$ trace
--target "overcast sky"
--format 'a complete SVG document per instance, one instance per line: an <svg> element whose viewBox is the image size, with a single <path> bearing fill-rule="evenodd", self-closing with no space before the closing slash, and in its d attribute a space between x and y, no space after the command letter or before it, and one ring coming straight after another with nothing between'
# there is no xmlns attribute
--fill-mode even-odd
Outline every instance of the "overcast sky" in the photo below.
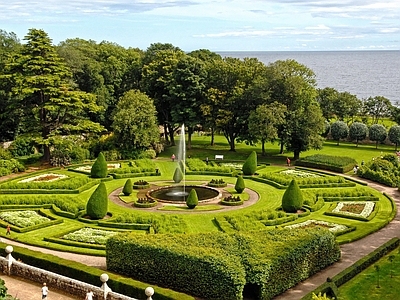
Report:
<svg viewBox="0 0 400 300"><path fill-rule="evenodd" d="M0 4L0 29L15 33L22 40L30 28L42 29L46 31L55 44L70 38L92 39L98 42L105 41L114 42L125 47L137 47L144 50L151 44L157 42L170 43L186 51L198 49L208 49L214 51L280 51L341 50L400 50L400 0L263 0L158 0L2 0Z"/></svg>

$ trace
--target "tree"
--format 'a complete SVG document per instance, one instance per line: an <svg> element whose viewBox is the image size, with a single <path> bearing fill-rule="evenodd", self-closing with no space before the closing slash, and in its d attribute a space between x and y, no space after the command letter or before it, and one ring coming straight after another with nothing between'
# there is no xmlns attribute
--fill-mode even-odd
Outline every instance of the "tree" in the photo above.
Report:
<svg viewBox="0 0 400 300"><path fill-rule="evenodd" d="M99 132L104 129L98 124L87 119L87 113L100 110L96 104L94 95L76 90L72 80L72 74L55 50L48 35L42 30L30 29L24 40L28 41L21 47L21 51L12 58L6 66L6 78L12 85L12 91L15 96L15 108L21 111L21 121L29 132L36 134L39 130L41 137L37 140L44 146L44 160L49 162L50 156L49 138L53 135L87 132Z"/></svg>
<svg viewBox="0 0 400 300"><path fill-rule="evenodd" d="M290 183L285 192L282 198L282 208L285 212L294 213L295 213L302 207L303 203L303 198L302 193L296 181L293 179Z"/></svg>
<svg viewBox="0 0 400 300"><path fill-rule="evenodd" d="M392 104L391 104L390 100L382 96L376 96L374 97L370 97L364 100L363 103L363 109L366 115L370 116L372 119L372 123L376 125L381 118L389 116L393 108Z"/></svg>
<svg viewBox="0 0 400 300"><path fill-rule="evenodd" d="M97 158L92 166L91 171L91 177L94 178L106 178L108 173L108 169L106 160L104 154L101 152L100 152Z"/></svg>
<svg viewBox="0 0 400 300"><path fill-rule="evenodd" d="M198 197L197 193L195 189L192 189L189 194L186 200L186 203L189 209L194 209L198 204Z"/></svg>
<svg viewBox="0 0 400 300"><path fill-rule="evenodd" d="M127 179L127 181L125 183L122 191L125 196L130 196L128 195L132 194L133 190L132 180L131 179Z"/></svg>
<svg viewBox="0 0 400 300"><path fill-rule="evenodd" d="M284 118L286 111L286 107L282 104L276 102L269 104L259 105L255 111L251 112L248 121L249 135L254 137L254 141L260 141L262 146L262 155L265 156L265 143L275 141L278 137L278 126L284 124Z"/></svg>
<svg viewBox="0 0 400 300"><path fill-rule="evenodd" d="M390 128L388 133L388 137L391 142L395 144L395 151L397 151L398 144L400 143L400 127L399 125L395 125Z"/></svg>
<svg viewBox="0 0 400 300"><path fill-rule="evenodd" d="M349 128L349 135L351 139L356 141L356 145L358 148L358 143L363 140L367 137L368 129L368 127L364 124L359 122L355 122L351 124Z"/></svg>
<svg viewBox="0 0 400 300"><path fill-rule="evenodd" d="M137 150L143 151L149 148L154 144L159 141L159 131L156 118L156 110L152 100L145 94L137 90L131 90L124 94L117 105L113 119L112 127L115 135L115 141L120 148L128 152L131 152Z"/></svg>
<svg viewBox="0 0 400 300"><path fill-rule="evenodd" d="M328 121L336 116L335 109L335 102L337 101L339 94L339 92L333 88L327 87L323 89L317 89L317 98L316 98L321 108L323 116Z"/></svg>
<svg viewBox="0 0 400 300"><path fill-rule="evenodd" d="M206 77L203 61L186 55L180 58L172 74L172 79L169 83L169 92L171 96L171 115L173 123L178 124L184 124L188 129L188 141L186 145L188 149L191 149L191 138L195 126L201 122L202 117L200 107L204 101L205 95L205 86L204 82Z"/></svg>
<svg viewBox="0 0 400 300"><path fill-rule="evenodd" d="M348 137L349 133L349 128L345 122L341 121L335 121L331 126L331 135L333 139L337 141L337 145L339 145L340 139L344 139Z"/></svg>
<svg viewBox="0 0 400 300"><path fill-rule="evenodd" d="M235 184L235 190L238 191L236 192L240 194L244 191L245 187L245 184L242 176L238 176Z"/></svg>
<svg viewBox="0 0 400 300"><path fill-rule="evenodd" d="M88 201L86 207L86 212L89 217L93 219L102 219L107 214L108 208L108 197L106 187L104 183L105 182L101 182L94 192L93 192Z"/></svg>
<svg viewBox="0 0 400 300"><path fill-rule="evenodd" d="M242 168L244 176L245 175L254 175L257 169L257 155L255 151L252 151L244 163Z"/></svg>
<svg viewBox="0 0 400 300"><path fill-rule="evenodd" d="M353 117L359 115L361 110L362 104L361 100L358 99L356 95L351 94L347 92L342 92L338 94L338 97L334 103L334 112L338 119L343 121L346 119L353 119Z"/></svg>
<svg viewBox="0 0 400 300"><path fill-rule="evenodd" d="M176 184L177 183L181 182L183 178L183 174L181 169L179 168L181 167L176 167L173 177L173 180Z"/></svg>
<svg viewBox="0 0 400 300"><path fill-rule="evenodd" d="M376 142L376 150L378 146L379 141L380 143L384 142L387 136L387 131L385 127L381 124L374 124L370 127L369 132L369 139Z"/></svg>

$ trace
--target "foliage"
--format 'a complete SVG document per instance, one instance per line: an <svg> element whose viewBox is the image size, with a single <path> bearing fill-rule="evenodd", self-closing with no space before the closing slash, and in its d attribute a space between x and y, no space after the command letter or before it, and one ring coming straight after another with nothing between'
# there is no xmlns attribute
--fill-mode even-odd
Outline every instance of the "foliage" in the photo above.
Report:
<svg viewBox="0 0 400 300"><path fill-rule="evenodd" d="M355 122L351 124L349 130L349 136L351 139L356 141L356 145L358 146L359 141L360 141L364 140L367 136L368 131L368 127L364 124L359 122Z"/></svg>
<svg viewBox="0 0 400 300"><path fill-rule="evenodd" d="M100 152L97 158L92 166L91 171L91 177L94 178L106 178L108 173L108 170L107 163L104 156L102 152Z"/></svg>
<svg viewBox="0 0 400 300"><path fill-rule="evenodd" d="M242 168L244 176L245 175L254 175L257 169L257 155L255 151L252 151L244 163Z"/></svg>
<svg viewBox="0 0 400 300"><path fill-rule="evenodd" d="M125 196L130 196L128 195L132 194L133 190L132 180L130 179L128 179L125 183L122 191Z"/></svg>
<svg viewBox="0 0 400 300"><path fill-rule="evenodd" d="M235 189L239 194L243 192L245 188L245 185L244 180L242 176L238 176L235 184Z"/></svg>
<svg viewBox="0 0 400 300"><path fill-rule="evenodd" d="M99 110L96 104L94 95L76 90L71 80L72 75L70 70L56 52L51 40L43 30L30 29L25 39L26 43L22 45L20 52L15 54L6 66L6 78L12 86L12 93L15 97L13 109L18 110L21 114L20 121L26 131L35 135L39 132L41 137L36 140L44 146L44 161L50 161L50 150L48 138L55 135L68 134L79 132L98 132L102 130L99 124L89 121L86 117L88 112L95 112Z"/></svg>
<svg viewBox="0 0 400 300"><path fill-rule="evenodd" d="M177 183L181 182L183 178L183 174L180 168L181 167L176 167L173 177L173 181L176 183Z"/></svg>
<svg viewBox="0 0 400 300"><path fill-rule="evenodd" d="M18 160L14 159L7 159L9 160L0 159L0 176L4 176L13 173L21 172L25 170L25 168Z"/></svg>
<svg viewBox="0 0 400 300"><path fill-rule="evenodd" d="M346 123L342 121L335 121L331 126L331 135L333 139L337 141L337 145L339 145L340 139L346 139L349 133L349 129Z"/></svg>
<svg viewBox="0 0 400 300"><path fill-rule="evenodd" d="M2 147L0 147L0 160L9 160L13 158L13 156L11 152L10 153L9 149L5 149Z"/></svg>
<svg viewBox="0 0 400 300"><path fill-rule="evenodd" d="M388 137L390 141L391 142L395 144L395 151L397 151L398 144L400 144L400 125L395 125L391 127L390 128L388 133Z"/></svg>
<svg viewBox="0 0 400 300"><path fill-rule="evenodd" d="M389 99L386 98L382 96L377 96L373 97L369 97L363 101L363 108L364 114L365 114L371 117L372 119L373 124L377 124L379 120L383 118L383 117L387 117L389 116L393 106L392 105Z"/></svg>
<svg viewBox="0 0 400 300"><path fill-rule="evenodd" d="M42 216L37 212L32 210L23 210L19 211L5 211L0 213L0 218L8 223L22 228L31 226L47 222L50 222L50 219L46 217Z"/></svg>
<svg viewBox="0 0 400 300"><path fill-rule="evenodd" d="M186 200L186 205L187 205L189 209L194 209L198 204L198 198L197 193L195 189L192 189L189 194Z"/></svg>
<svg viewBox="0 0 400 300"><path fill-rule="evenodd" d="M345 173L351 170L358 162L353 158L345 156L337 156L321 154L315 154L302 158L296 162L296 165L301 166L315 168L330 170L337 172Z"/></svg>
<svg viewBox="0 0 400 300"><path fill-rule="evenodd" d="M293 179L290 183L284 194L282 198L282 208L285 212L294 213L295 213L302 207L303 203L303 196L301 191L295 179Z"/></svg>
<svg viewBox="0 0 400 300"><path fill-rule="evenodd" d="M225 173L230 173L235 170L234 169L233 167L226 166L224 165L220 166L220 165L214 162L209 162L208 164L202 160L198 158L190 158L185 161L187 166L190 171L207 171Z"/></svg>
<svg viewBox="0 0 400 300"><path fill-rule="evenodd" d="M372 141L376 141L376 150L378 146L378 143L380 143L384 142L387 136L387 131L385 127L381 124L373 124L369 129L369 139Z"/></svg>
<svg viewBox="0 0 400 300"><path fill-rule="evenodd" d="M284 229L227 234L218 232L187 235L151 235L143 236L132 234L123 234L114 236L107 240L107 266L108 270L131 276L147 283L152 278L166 286L205 299L219 299L223 300L242 299L244 287L247 281L260 286L258 298L263 299L271 299L293 285L328 265L339 259L340 255L340 250L332 234L325 230L300 230L296 232ZM136 257L130 264L125 264L127 255ZM192 285L193 271L197 275L196 284ZM151 265L157 265L157 268L150 268ZM280 251L276 251L276 247L280 247ZM174 260L174 264L169 263Z"/></svg>
<svg viewBox="0 0 400 300"><path fill-rule="evenodd" d="M127 92L122 96L117 105L114 114L112 127L115 134L115 142L119 148L126 151L138 149L139 150L144 150L149 148L159 140L159 130L156 121L156 110L152 100L146 95L137 90L132 90Z"/></svg>
<svg viewBox="0 0 400 300"><path fill-rule="evenodd" d="M35 143L33 139L28 137L18 136L11 144L9 148L9 150L12 154L14 157L25 156L33 154L35 151L35 146L34 148Z"/></svg>
<svg viewBox="0 0 400 300"><path fill-rule="evenodd" d="M397 187L399 184L400 173L398 160L396 155L384 155L386 156L376 158L372 160L365 163L363 167L362 165L357 172L357 175L363 178L369 179L383 184L389 186L393 187Z"/></svg>
<svg viewBox="0 0 400 300"><path fill-rule="evenodd" d="M106 187L104 183L102 181L96 189L92 194L89 199L86 206L86 212L89 217L93 219L102 219L107 214L108 208L108 196Z"/></svg>
<svg viewBox="0 0 400 300"><path fill-rule="evenodd" d="M62 236L63 239L86 243L104 245L106 244L107 239L119 233L116 231L96 229L87 227L74 231L69 233Z"/></svg>

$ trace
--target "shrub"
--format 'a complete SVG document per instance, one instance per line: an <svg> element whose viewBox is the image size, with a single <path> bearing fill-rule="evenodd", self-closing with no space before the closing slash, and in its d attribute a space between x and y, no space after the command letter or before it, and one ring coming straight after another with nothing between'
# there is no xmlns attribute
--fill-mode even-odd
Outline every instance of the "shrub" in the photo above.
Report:
<svg viewBox="0 0 400 300"><path fill-rule="evenodd" d="M285 212L289 212L293 213L297 212L297 210L301 208L303 204L303 198L302 193L299 187L294 179L293 179L286 190L282 198L282 207Z"/></svg>
<svg viewBox="0 0 400 300"><path fill-rule="evenodd" d="M129 196L133 191L133 187L131 179L128 179L125 183L125 184L122 191L125 196Z"/></svg>
<svg viewBox="0 0 400 300"><path fill-rule="evenodd" d="M183 174L180 168L178 166L175 170L173 177L173 181L176 183L177 183L181 182L183 178Z"/></svg>
<svg viewBox="0 0 400 300"><path fill-rule="evenodd" d="M189 209L194 209L198 204L198 198L197 193L195 189L192 189L189 194L186 200L186 203Z"/></svg>
<svg viewBox="0 0 400 300"><path fill-rule="evenodd" d="M105 184L101 182L89 199L86 207L86 211L87 215L93 219L101 219L107 214L108 206L108 201L107 192Z"/></svg>
<svg viewBox="0 0 400 300"><path fill-rule="evenodd" d="M96 178L106 178L107 176L108 171L107 167L107 163L104 156L102 152L100 152L98 156L91 169L91 177Z"/></svg>
<svg viewBox="0 0 400 300"><path fill-rule="evenodd" d="M238 176L237 181L236 179L235 189L238 193L242 193L243 192L245 188L245 184L242 176Z"/></svg>
<svg viewBox="0 0 400 300"><path fill-rule="evenodd" d="M244 163L242 169L244 175L254 175L257 169L257 155L255 151L253 151L248 157Z"/></svg>
<svg viewBox="0 0 400 300"><path fill-rule="evenodd" d="M34 143L33 139L25 137L17 137L11 144L9 148L10 151L14 157L25 156L32 154L35 152Z"/></svg>

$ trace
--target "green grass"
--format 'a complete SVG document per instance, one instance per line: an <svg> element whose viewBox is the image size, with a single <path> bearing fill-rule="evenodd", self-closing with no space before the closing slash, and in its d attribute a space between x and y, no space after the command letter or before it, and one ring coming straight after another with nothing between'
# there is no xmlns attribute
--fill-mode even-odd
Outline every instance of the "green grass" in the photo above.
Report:
<svg viewBox="0 0 400 300"><path fill-rule="evenodd" d="M368 299L369 300L390 300L399 299L400 291L400 257L399 248L398 248L385 256L352 279L346 283L339 287L339 295L338 300ZM378 273L374 266L379 266L379 288L378 285ZM389 256L393 255L394 259L392 263L389 260Z"/></svg>

